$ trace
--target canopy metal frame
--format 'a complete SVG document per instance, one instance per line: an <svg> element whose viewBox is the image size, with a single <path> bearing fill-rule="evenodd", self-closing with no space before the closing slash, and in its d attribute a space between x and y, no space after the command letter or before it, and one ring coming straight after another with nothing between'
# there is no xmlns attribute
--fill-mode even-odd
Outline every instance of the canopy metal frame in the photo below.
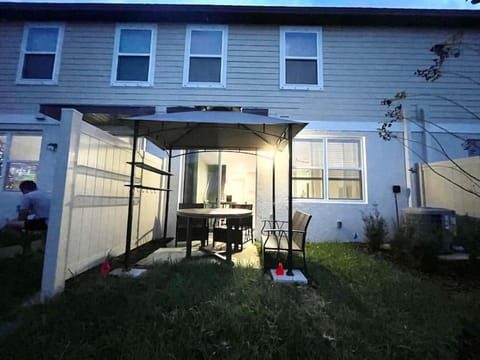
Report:
<svg viewBox="0 0 480 360"><path fill-rule="evenodd" d="M272 161L272 219L276 220L276 207L275 200L276 186L275 167L276 153L288 146L288 222L289 248L287 260L287 275L293 275L292 266L292 229L291 225L292 211L292 142L295 135L305 127L306 123L266 116L238 112L216 111L191 111L172 113L157 113L150 115L130 117L119 119L121 123L131 130L130 135L133 136L127 226L124 265L127 270L129 266L132 235L132 231L134 196L134 183L138 138L143 136L168 154L168 173L171 173L172 150L219 151L246 151L273 150L274 154ZM166 237L169 201L169 191L166 195L164 226L164 237ZM170 189L170 175L167 179L167 188Z"/></svg>

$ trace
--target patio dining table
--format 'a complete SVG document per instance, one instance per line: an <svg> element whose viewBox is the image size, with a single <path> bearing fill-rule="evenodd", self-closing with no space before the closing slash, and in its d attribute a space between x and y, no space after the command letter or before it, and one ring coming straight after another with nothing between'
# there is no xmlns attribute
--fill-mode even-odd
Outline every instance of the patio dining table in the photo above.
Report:
<svg viewBox="0 0 480 360"><path fill-rule="evenodd" d="M225 208L186 208L177 210L177 215L180 216L186 217L187 222L186 247L186 257L190 259L192 248L192 238L190 222L191 218L214 219L235 219L247 217L252 215L252 211L247 209ZM231 263L232 254L232 250L231 246L232 242L232 238L231 229L227 229L225 257L218 252L214 252L214 254L229 263Z"/></svg>

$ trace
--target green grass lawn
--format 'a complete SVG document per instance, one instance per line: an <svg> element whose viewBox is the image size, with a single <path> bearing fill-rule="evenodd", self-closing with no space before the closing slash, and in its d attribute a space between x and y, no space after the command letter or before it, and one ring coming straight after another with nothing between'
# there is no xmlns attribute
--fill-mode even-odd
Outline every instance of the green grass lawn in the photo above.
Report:
<svg viewBox="0 0 480 360"><path fill-rule="evenodd" d="M26 309L16 332L0 338L0 359L286 359L447 359L468 358L478 350L480 315L480 291L458 292L447 291L427 278L402 272L389 263L362 252L349 245L326 243L307 246L307 259L312 286L279 285L257 270L196 261L157 266L138 279L107 277L82 281L47 303Z"/></svg>

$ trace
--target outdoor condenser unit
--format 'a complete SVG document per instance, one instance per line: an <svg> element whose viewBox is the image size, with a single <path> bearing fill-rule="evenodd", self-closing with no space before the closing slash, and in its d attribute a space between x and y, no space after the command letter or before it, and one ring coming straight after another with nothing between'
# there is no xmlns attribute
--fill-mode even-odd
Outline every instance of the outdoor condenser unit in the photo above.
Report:
<svg viewBox="0 0 480 360"><path fill-rule="evenodd" d="M416 208L407 208L402 210L405 223L412 226L416 229L428 231L440 231L441 233L442 246L441 253L451 253L452 251L451 247L453 243L456 232L456 215L454 210L439 208L420 207Z"/></svg>

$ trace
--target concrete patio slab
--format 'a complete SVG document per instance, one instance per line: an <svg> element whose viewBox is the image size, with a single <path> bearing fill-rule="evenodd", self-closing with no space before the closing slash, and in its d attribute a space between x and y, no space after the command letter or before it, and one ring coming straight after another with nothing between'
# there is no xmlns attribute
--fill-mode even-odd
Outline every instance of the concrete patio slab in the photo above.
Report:
<svg viewBox="0 0 480 360"><path fill-rule="evenodd" d="M135 266L146 267L154 265L156 263L168 262L168 263L181 261L181 260L185 259L186 253L186 246L181 246L177 247L172 247L160 248L145 258L137 262ZM249 266L260 269L261 267L257 249L255 245L251 243L246 243L243 247L243 251L232 254L232 260L235 266L242 266L246 267ZM192 247L192 258L199 258L201 257L210 258L214 261L219 261L207 253L200 250L200 241L194 241ZM221 250L224 244L218 243L214 250ZM211 246L209 250L213 250ZM181 242L180 245L184 245Z"/></svg>
<svg viewBox="0 0 480 360"><path fill-rule="evenodd" d="M116 276L136 277L138 277L142 275L147 271L146 269L134 268L131 269L126 271L120 268L119 268L112 270L109 274L109 275Z"/></svg>
<svg viewBox="0 0 480 360"><path fill-rule="evenodd" d="M308 284L308 281L304 274L303 274L301 270L297 269L292 269L293 273L293 277L286 274L287 270L285 270L284 275L277 275L276 273L276 269L271 269L270 271L272 278L274 282L282 283L303 284L305 285Z"/></svg>

